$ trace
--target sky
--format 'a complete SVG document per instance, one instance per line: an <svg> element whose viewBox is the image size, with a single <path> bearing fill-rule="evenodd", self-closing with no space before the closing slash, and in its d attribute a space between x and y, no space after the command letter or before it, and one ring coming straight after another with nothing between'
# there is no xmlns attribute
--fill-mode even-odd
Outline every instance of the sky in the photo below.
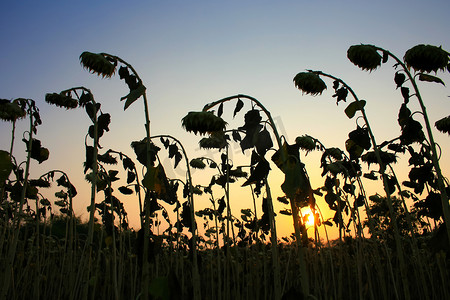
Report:
<svg viewBox="0 0 450 300"><path fill-rule="evenodd" d="M366 111L377 141L389 140L401 133L396 119L402 98L393 81L394 72L392 60L370 73L361 71L345 57L349 46L362 43L373 44L389 50L401 58L408 49L418 44L433 44L450 50L449 21L450 2L445 1L185 1L0 1L0 37L2 41L0 60L0 99L30 98L36 100L43 122L36 137L50 150L50 159L40 164L33 162L31 174L36 177L52 169L65 170L79 192L74 204L76 214L86 219L90 190L83 173L85 135L91 122L81 109L68 111L45 103L45 94L83 85L92 91L103 112L111 114L110 130L100 140L103 149L112 149L126 153L134 158L130 143L145 137L143 104L140 99L124 112L120 98L128 93L126 85L115 75L110 79L102 79L84 70L78 60L83 51L104 52L119 56L134 67L146 86L149 103L152 135L165 134L174 136L183 143L190 159L207 155L219 159L217 152L200 150L198 146L199 137L182 130L181 120L188 112L201 110L206 103L237 94L246 94L256 98L270 111L281 133L292 144L297 136L308 134L321 140L326 146L344 148L348 132L356 128L355 119L349 120L344 113L345 105L336 106L331 81L326 81L328 88L321 96L302 95L295 87L292 80L297 73L309 69L319 70L341 78L354 89L360 99L367 100ZM420 87L432 123L450 114L449 89L439 84L421 83ZM251 196L236 184L232 188L231 206L234 214L239 217L239 209L252 207ZM321 187L320 153L303 156L313 187ZM445 176L450 176L448 152L450 144L448 136L435 131L435 138L442 150L441 164ZM22 135L27 129L27 121L17 123L14 155L19 162L25 159ZM131 226L138 228L137 201L132 197L119 196L129 213ZM0 149L9 150L11 138L11 123L0 122ZM293 229L290 217L277 215L278 236L289 236ZM275 165L269 177L274 197L283 195L279 187L283 180ZM235 165L249 163L250 153L242 153L235 143L229 150ZM232 126L243 126L243 114L232 119L233 103L225 104L224 119ZM171 161L162 155L168 177L184 178L185 170L182 166L174 169ZM208 185L210 179L200 171L194 171L194 184ZM406 163L396 165L399 176L406 180ZM195 204L199 209L211 205L207 199L199 198ZM318 198L318 204L329 218L324 200ZM377 186L367 182L373 193L382 192ZM450 75L439 73L440 77L448 84ZM286 207L276 203L276 211ZM251 107L246 102L243 112Z"/></svg>

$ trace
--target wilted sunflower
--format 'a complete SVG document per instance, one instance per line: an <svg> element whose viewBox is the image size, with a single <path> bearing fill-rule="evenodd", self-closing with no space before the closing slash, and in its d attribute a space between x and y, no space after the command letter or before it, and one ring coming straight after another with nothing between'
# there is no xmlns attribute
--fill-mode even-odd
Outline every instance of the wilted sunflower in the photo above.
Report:
<svg viewBox="0 0 450 300"><path fill-rule="evenodd" d="M449 116L435 122L435 125L438 130L444 133L450 134L450 116Z"/></svg>
<svg viewBox="0 0 450 300"><path fill-rule="evenodd" d="M197 169L203 169L207 166L206 165L203 161L202 159L198 158L194 159L192 159L189 164L190 164L191 167Z"/></svg>
<svg viewBox="0 0 450 300"><path fill-rule="evenodd" d="M59 107L63 107L67 109L72 109L77 107L78 105L78 101L66 95L57 93L47 93L45 97L45 101L50 104L53 104Z"/></svg>
<svg viewBox="0 0 450 300"><path fill-rule="evenodd" d="M20 107L16 101L11 102L11 101L4 99L0 99L0 119L6 121L10 121L12 122L17 120L26 116L26 112Z"/></svg>
<svg viewBox="0 0 450 300"><path fill-rule="evenodd" d="M312 72L301 72L296 75L293 80L294 82L296 87L303 92L307 94L310 94L314 96L322 93L327 87L324 81L316 74Z"/></svg>
<svg viewBox="0 0 450 300"><path fill-rule="evenodd" d="M116 66L116 62L114 64L103 55L101 54L93 53L85 51L80 56L80 62L83 66L85 68L90 72L95 73L104 77L110 77L114 74Z"/></svg>
<svg viewBox="0 0 450 300"><path fill-rule="evenodd" d="M312 137L305 135L303 136L301 136L297 137L295 141L298 146L300 146L300 149L307 151L307 152L312 151L316 149L316 143Z"/></svg>
<svg viewBox="0 0 450 300"><path fill-rule="evenodd" d="M449 54L440 47L435 46L431 45L426 45L420 44L410 49L405 53L404 60L409 68L410 66L417 71L422 72L429 72L433 71L436 72L440 69L444 71L449 62Z"/></svg>
<svg viewBox="0 0 450 300"><path fill-rule="evenodd" d="M382 56L378 52L375 46L371 45L353 45L348 49L347 54L348 59L354 64L364 70L370 71L374 70L381 65L382 60Z"/></svg>
<svg viewBox="0 0 450 300"><path fill-rule="evenodd" d="M386 165L388 164L392 164L397 162L397 157L395 154L387 152L381 151L379 151L380 158L382 163ZM378 164L378 160L376 155L374 151L370 151L361 156L361 160L365 162L370 166L372 164Z"/></svg>
<svg viewBox="0 0 450 300"><path fill-rule="evenodd" d="M206 138L202 138L199 142L199 144L200 148L207 149L221 149L226 147L227 146L227 142L224 133L219 131L220 132L213 132L210 136Z"/></svg>
<svg viewBox="0 0 450 300"><path fill-rule="evenodd" d="M207 133L211 134L211 133L225 130L227 123L221 118L215 115L211 112L205 111L201 111L199 112L189 112L182 120L182 125L186 131L191 132L191 130L195 134L199 133L203 135Z"/></svg>

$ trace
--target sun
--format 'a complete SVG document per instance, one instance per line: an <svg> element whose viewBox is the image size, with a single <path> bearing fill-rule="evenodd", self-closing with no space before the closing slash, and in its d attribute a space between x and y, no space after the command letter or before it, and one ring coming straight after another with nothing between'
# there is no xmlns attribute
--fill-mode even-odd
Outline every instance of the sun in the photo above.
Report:
<svg viewBox="0 0 450 300"><path fill-rule="evenodd" d="M315 223L315 220L314 215L310 208L309 208L302 210L303 220L303 221L307 228L308 227L313 227Z"/></svg>

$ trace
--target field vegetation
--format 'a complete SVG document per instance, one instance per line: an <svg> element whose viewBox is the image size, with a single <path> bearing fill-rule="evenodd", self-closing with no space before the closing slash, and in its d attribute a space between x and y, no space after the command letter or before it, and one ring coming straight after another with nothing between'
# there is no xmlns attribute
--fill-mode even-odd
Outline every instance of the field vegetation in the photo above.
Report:
<svg viewBox="0 0 450 300"><path fill-rule="evenodd" d="M64 166L37 176L31 169L31 159L44 164L51 153L37 135L42 122L39 109L33 99L0 99L0 117L3 121L2 130L11 130L10 148L0 150L0 299L374 299L449 299L450 230L449 183L443 174L440 158L446 153L435 141L433 133L450 135L450 116L444 116L439 120L429 120L425 100L420 93L419 84L444 84L438 73L450 72L449 53L440 47L429 45L418 45L408 50L401 59L389 51L374 45L351 45L346 57L363 71L373 72L389 63L394 64L393 85L398 93L398 125L401 134L380 143L366 113L366 100L360 99L350 85L338 76L317 70L306 70L295 75L293 87L302 93L317 96L332 87L337 105L344 105L346 117L355 121L355 129L348 133L344 149L327 147L327 143L305 133L290 142L281 134L268 109L256 98L242 94L229 96L206 104L201 110L187 112L180 125L199 138L199 148L216 150L221 158L189 156L180 140L172 135L151 135L147 89L134 67L121 58L107 53L83 52L80 56L81 65L92 74L105 78L117 75L129 87L129 93L120 98L126 110L138 101L143 101L146 135L140 140L130 142L134 155L129 155L100 143L102 136L115 134L108 129L112 119L87 87L75 87L58 92L49 91L45 96L46 104L61 107L61 114L74 113L63 110L84 110L92 124L86 128L84 174L90 185L89 219L85 222L73 212L73 200L78 192ZM313 151L321 154L320 165L323 182L322 186L313 186L301 156ZM253 207L232 213L231 189L251 189ZM131 228L123 197L132 197L139 206L139 228ZM277 236L277 214L292 216L292 236ZM279 169L285 178L280 188L285 195L274 195L268 176L273 169ZM230 159L229 147L236 143L250 159L246 165L237 165ZM174 170L182 165L186 172L181 178L168 178L162 158L171 159ZM398 179L395 164L400 158L408 161L407 180ZM14 149L18 135L26 145L25 161L17 161ZM200 174L207 168L212 175L207 185L195 184L194 169ZM224 116L224 106L231 106L233 120L241 120L241 126L231 128ZM334 240L319 235L319 228L326 230L331 227L338 228L338 238ZM383 189L370 195L364 185L367 180L380 182ZM200 209L195 206L199 196L210 200L210 207ZM56 185L58 189L53 198L43 196L43 190ZM28 122L27 132L16 132L16 122ZM274 209L275 200L284 203L286 208L280 211ZM324 219L321 212L326 209L333 212L333 218ZM411 111L411 103L418 103L420 111Z"/></svg>

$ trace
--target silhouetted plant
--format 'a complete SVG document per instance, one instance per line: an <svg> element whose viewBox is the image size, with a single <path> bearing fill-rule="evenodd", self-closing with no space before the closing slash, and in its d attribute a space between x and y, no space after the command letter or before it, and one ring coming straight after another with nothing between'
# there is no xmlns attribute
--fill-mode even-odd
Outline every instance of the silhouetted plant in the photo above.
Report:
<svg viewBox="0 0 450 300"><path fill-rule="evenodd" d="M395 74L394 81L401 91L404 101L399 113L399 123L402 129L401 144L407 146L415 142L419 142L422 146L422 150L425 148L429 152L431 157L430 161L436 174L436 184L432 187L439 190L443 211L443 219L446 225L448 237L450 242L450 219L449 198L439 162L437 150L425 105L417 85L416 76L420 81L433 82L444 84L441 79L428 73L442 70L449 69L449 53L439 47L421 44L409 49L404 56L403 61L389 51L373 45L359 45L351 46L348 53L348 57L354 64L366 70L371 61L364 57L359 61L355 61L355 56L361 56L362 51L367 51L375 55L383 55L383 63L387 62L389 57L395 60L395 68L401 67ZM407 106L411 97L415 96L419 102L424 120L428 141L426 146L424 143L425 137L420 123L412 119L412 115ZM410 96L410 89L402 85L406 82L407 78L414 89L414 94ZM412 67L417 73L413 76L410 71Z"/></svg>

